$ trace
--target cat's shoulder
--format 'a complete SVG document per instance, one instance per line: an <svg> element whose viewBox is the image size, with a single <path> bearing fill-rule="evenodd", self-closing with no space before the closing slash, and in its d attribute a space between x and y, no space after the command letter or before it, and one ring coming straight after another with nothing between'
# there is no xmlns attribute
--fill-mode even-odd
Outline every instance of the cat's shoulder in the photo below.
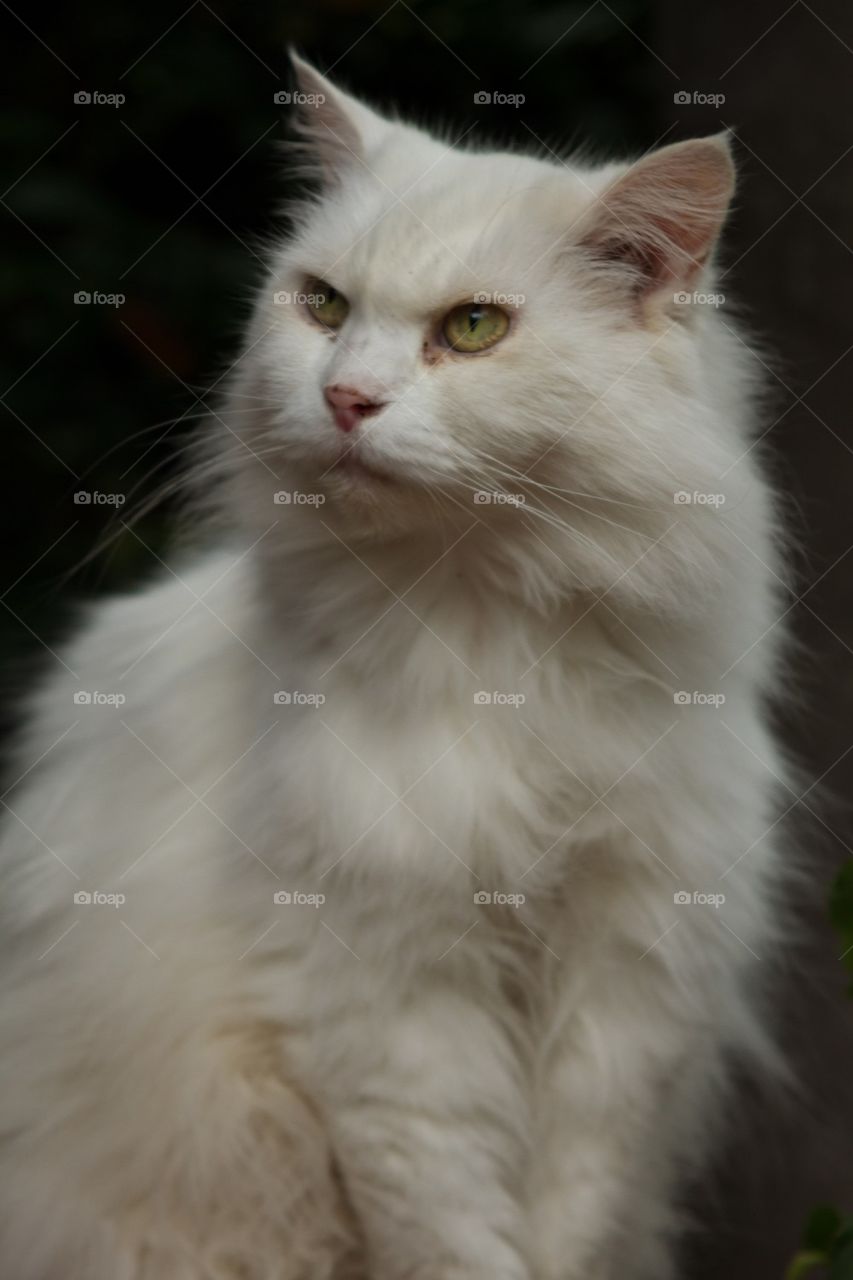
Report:
<svg viewBox="0 0 853 1280"><path fill-rule="evenodd" d="M57 649L48 672L32 692L25 708L23 731L25 754L63 737L72 721L76 725L73 737L78 748L89 739L101 741L113 721L203 722L241 678L249 651L244 640L251 613L251 586L237 550L221 548L193 555L171 568L162 564L155 577L133 590L104 598L85 607L68 641Z"/></svg>

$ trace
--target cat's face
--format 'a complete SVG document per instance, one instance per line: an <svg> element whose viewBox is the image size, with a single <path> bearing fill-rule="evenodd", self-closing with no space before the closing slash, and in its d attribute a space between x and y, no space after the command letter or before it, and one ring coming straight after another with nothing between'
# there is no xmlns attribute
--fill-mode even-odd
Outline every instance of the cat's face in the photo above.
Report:
<svg viewBox="0 0 853 1280"><path fill-rule="evenodd" d="M460 154L424 138L415 148L401 128L371 171L353 171L338 191L319 206L301 233L281 252L264 318L278 356L268 374L271 396L281 398L281 434L294 458L334 470L338 493L386 492L392 484L442 489L471 506L471 487L485 488L493 470L502 478L487 488L499 490L516 470L527 471L580 414L590 398L571 370L582 371L589 319L578 306L566 306L565 291L571 280L555 278L553 259L567 209L583 207L585 192L566 172L549 171L530 159Z"/></svg>
<svg viewBox="0 0 853 1280"><path fill-rule="evenodd" d="M620 502L672 512L673 488L695 489L725 457L725 446L708 439L691 405L702 364L693 357L703 334L702 307L684 305L676 295L698 287L731 193L732 169L726 142L715 138L668 148L635 164L582 168L506 153L461 151L404 125L389 123L302 65L302 89L326 99L303 109L303 131L325 178L318 199L304 209L294 234L278 252L259 303L244 368L245 416L247 440L266 458L278 453L294 470L302 487L322 495L328 512L397 529L459 509L488 521L556 506L555 488L576 496L557 518L582 523L594 505L618 521Z"/></svg>

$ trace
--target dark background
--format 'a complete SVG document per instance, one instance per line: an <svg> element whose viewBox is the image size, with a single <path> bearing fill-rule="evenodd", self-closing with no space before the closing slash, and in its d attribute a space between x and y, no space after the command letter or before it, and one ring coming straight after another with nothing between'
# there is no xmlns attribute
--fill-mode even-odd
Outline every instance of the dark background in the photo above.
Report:
<svg viewBox="0 0 853 1280"><path fill-rule="evenodd" d="M736 129L742 182L724 253L723 291L751 318L772 389L765 436L802 550L790 620L802 645L791 677L799 693L783 724L811 790L786 819L808 859L813 895L798 905L805 925L784 958L786 1032L806 1084L801 1099L783 1106L747 1092L736 1110L732 1141L698 1198L690 1280L780 1280L811 1204L828 1198L853 1211L853 1009L824 907L834 869L851 853L853 822L846 802L853 779L853 557L853 441L849 407L853 401L853 16L848 0L761 0L693 4L680 0L526 0L378 0L173 4L152 0L141 6L88 0L53 16L3 3L0 10L9 57L0 125L5 150L0 255L8 321L0 355L4 477L0 646L11 694L67 627L69 602L132 583L155 568L174 523L173 483L184 442L200 410L199 395L227 368L285 189L279 151L288 109L273 102L290 80L283 46L290 41L351 89L421 120L445 122L470 138L590 145L603 155L625 155L696 133ZM126 494L120 524L111 508L73 503L77 489ZM524 93L523 107L474 105L475 92ZM75 304L78 291L125 295L121 306ZM126 95L123 106L74 103L79 91ZM725 95L716 106L692 101L693 93Z"/></svg>

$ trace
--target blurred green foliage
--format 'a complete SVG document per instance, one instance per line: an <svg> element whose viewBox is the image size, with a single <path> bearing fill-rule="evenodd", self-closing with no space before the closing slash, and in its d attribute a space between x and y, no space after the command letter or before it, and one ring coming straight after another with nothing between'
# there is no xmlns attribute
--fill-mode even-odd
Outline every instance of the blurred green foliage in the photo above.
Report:
<svg viewBox="0 0 853 1280"><path fill-rule="evenodd" d="M785 1280L803 1280L807 1277L821 1277L825 1280L853 1280L853 1218L844 1218L833 1206L825 1205L814 1210L807 1224L803 1238L801 1251L796 1255L786 1273Z"/></svg>
<svg viewBox="0 0 853 1280"><path fill-rule="evenodd" d="M286 111L273 98L290 81L285 46L290 42L348 87L377 103L394 103L417 120L445 122L475 143L493 139L563 147L573 139L620 154L654 141L654 62L644 46L651 5L645 0L615 0L610 7L542 0L520 6L513 0L327 1L290 4L196 3L187 8L153 0L137 8L84 0L81 6L47 13L3 11L7 47L13 48L0 124L5 160L2 272L10 323L0 357L9 476L4 513L5 578L0 615L0 649L4 657L44 650L66 626L68 600L128 584L153 569L168 540L175 509L168 500L138 519L135 536L123 526L171 476L199 406L197 395L232 359L275 209L286 197L276 144L286 132ZM475 107L474 93L481 89L526 94L523 107ZM128 495L123 508L73 502L78 489ZM79 291L125 295L122 306L74 304ZM122 106L74 102L79 92L126 95ZM90 555L109 534L107 551Z"/></svg>
<svg viewBox="0 0 853 1280"><path fill-rule="evenodd" d="M853 1280L853 1217L843 1215L832 1205L821 1205L814 1209L805 1228L800 1250L786 1272L785 1280L803 1280L807 1277L822 1277L826 1280ZM844 948L840 958L849 970L853 970L853 860L846 863L836 877L830 897L829 912L832 923L841 939Z"/></svg>

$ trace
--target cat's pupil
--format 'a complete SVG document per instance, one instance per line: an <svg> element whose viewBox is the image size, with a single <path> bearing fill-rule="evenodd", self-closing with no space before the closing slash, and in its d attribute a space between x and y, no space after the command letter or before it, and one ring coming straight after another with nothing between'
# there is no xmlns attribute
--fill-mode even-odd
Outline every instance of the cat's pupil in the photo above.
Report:
<svg viewBox="0 0 853 1280"><path fill-rule="evenodd" d="M478 308L474 308L469 313L469 331L473 331L481 319L483 314L482 310Z"/></svg>

